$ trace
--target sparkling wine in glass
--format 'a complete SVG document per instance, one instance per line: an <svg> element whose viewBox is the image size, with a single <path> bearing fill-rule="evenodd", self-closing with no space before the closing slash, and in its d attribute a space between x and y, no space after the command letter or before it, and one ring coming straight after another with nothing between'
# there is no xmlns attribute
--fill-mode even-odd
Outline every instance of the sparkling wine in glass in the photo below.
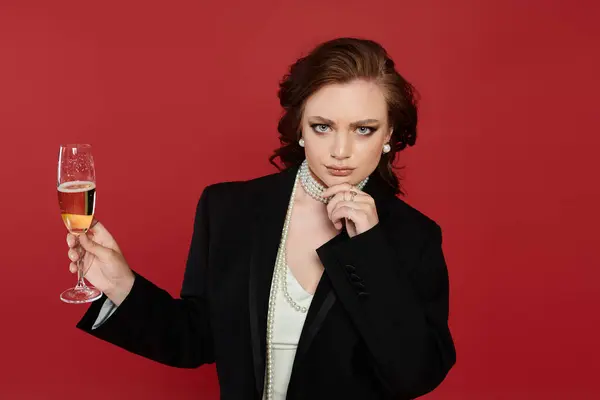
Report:
<svg viewBox="0 0 600 400"><path fill-rule="evenodd" d="M57 188L59 205L62 219L67 229L77 237L87 232L92 223L95 209L96 189L95 171L91 148L90 144L69 144L60 146L58 161L58 173ZM67 303L87 303L99 299L102 294L97 288L86 285L84 278L83 263L84 249L78 246L80 256L77 262L78 278L76 286L66 290L60 295L61 300Z"/></svg>

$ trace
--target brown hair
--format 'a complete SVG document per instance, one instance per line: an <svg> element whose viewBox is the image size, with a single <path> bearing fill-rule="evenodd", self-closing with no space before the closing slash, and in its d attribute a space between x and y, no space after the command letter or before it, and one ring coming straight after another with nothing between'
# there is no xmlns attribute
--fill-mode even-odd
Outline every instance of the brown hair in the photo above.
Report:
<svg viewBox="0 0 600 400"><path fill-rule="evenodd" d="M417 130L417 93L413 86L396 71L393 61L381 45L371 40L352 38L338 38L319 45L306 56L301 58L291 65L288 73L283 77L278 94L284 112L278 123L281 145L268 160L279 169L282 169L273 161L278 157L286 168L299 165L305 159L304 150L298 143L301 133L301 122L306 99L325 85L337 83L345 83L358 79L373 80L382 86L387 102L389 122L394 131L390 140L391 152L382 155L377 171L381 176L393 189L395 193L402 193L399 180L393 171L393 164L397 154L407 146L415 145Z"/></svg>

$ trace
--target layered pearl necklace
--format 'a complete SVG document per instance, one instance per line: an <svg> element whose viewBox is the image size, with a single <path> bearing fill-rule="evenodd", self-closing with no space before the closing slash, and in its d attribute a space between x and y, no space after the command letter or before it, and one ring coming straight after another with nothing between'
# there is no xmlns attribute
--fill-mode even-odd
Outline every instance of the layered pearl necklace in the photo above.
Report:
<svg viewBox="0 0 600 400"><path fill-rule="evenodd" d="M276 260L270 292L267 325L267 337L266 378L266 400L273 400L274 387L274 362L273 335L275 315L275 309L277 294L281 286L286 300L295 310L305 313L307 309L298 305L291 297L287 290L287 267L285 254L288 232L297 185L299 178L298 173L295 180L288 207Z"/></svg>
<svg viewBox="0 0 600 400"><path fill-rule="evenodd" d="M302 186L306 193L314 199L323 203L327 204L329 200L328 198L323 198L322 193L327 189L315 179L310 171L306 158L301 165L299 170L300 180ZM357 189L362 190L368 181L369 177L367 177L356 185Z"/></svg>
<svg viewBox="0 0 600 400"><path fill-rule="evenodd" d="M275 315L276 299L280 288L286 301L295 311L302 313L306 313L309 309L298 304L289 293L287 285L287 275L289 271L287 264L286 247L289 228L296 191L299 181L306 193L313 198L326 204L330 200L325 198L321 195L326 188L317 181L309 170L307 160L304 160L296 176L289 203L277 255L270 292L267 322L267 336L266 340L267 344L266 371L266 400L273 400L274 371L273 336ZM360 190L364 187L368 180L368 177L355 186Z"/></svg>

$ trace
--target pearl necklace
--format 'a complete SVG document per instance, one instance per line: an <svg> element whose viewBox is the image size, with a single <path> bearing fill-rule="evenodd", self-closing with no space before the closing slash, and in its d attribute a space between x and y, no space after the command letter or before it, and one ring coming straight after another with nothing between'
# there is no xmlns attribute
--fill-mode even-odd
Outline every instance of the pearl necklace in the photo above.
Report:
<svg viewBox="0 0 600 400"><path fill-rule="evenodd" d="M267 352L266 389L267 393L266 400L272 400L273 396L274 371L273 370L274 361L273 348L273 336L275 309L277 293L280 286L287 301L295 310L304 313L308 312L306 307L302 307L295 302L290 295L287 289L287 284L286 280L288 267L286 261L286 244L295 196L297 185L300 174L299 172L296 176L289 203L280 243L278 250L271 288L269 301L269 305L267 323Z"/></svg>
<svg viewBox="0 0 600 400"><path fill-rule="evenodd" d="M289 293L287 286L287 275L289 271L286 258L286 247L289 228L296 191L299 180L306 193L313 198L326 204L330 200L324 198L320 195L325 189L321 184L317 182L308 169L308 162L304 160L296 176L289 202L277 255L270 292L267 322L267 336L266 340L267 344L266 371L266 400L273 400L274 368L273 337L276 301L278 291L280 288L288 304L295 310L302 313L306 313L308 309L296 303ZM360 190L364 187L368 180L368 177L355 186Z"/></svg>
<svg viewBox="0 0 600 400"><path fill-rule="evenodd" d="M315 179L310 171L307 159L305 159L301 165L299 171L301 185L308 195L316 200L327 204L330 198L325 198L321 195L326 188ZM369 177L367 177L356 185L357 189L362 190L368 181Z"/></svg>

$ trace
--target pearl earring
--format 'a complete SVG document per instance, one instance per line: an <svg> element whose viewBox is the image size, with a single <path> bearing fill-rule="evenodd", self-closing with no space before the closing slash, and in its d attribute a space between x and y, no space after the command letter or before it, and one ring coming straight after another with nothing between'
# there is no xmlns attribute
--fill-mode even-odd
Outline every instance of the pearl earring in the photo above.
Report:
<svg viewBox="0 0 600 400"><path fill-rule="evenodd" d="M389 153L391 151L391 147L390 144L386 143L383 147L383 151L384 155L385 153Z"/></svg>
<svg viewBox="0 0 600 400"><path fill-rule="evenodd" d="M303 138L300 138L298 143L299 143L300 146L303 147L305 146L305 143Z"/></svg>

